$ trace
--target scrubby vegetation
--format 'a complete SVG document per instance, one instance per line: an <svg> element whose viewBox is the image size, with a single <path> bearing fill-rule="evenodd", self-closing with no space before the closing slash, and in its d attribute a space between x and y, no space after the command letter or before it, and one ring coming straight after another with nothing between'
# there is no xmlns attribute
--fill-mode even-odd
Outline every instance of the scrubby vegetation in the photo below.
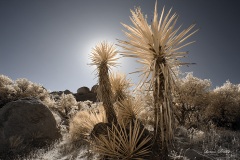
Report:
<svg viewBox="0 0 240 160"><path fill-rule="evenodd" d="M26 79L18 79L14 81L5 75L0 75L0 109L7 103L19 99L29 97L37 98L47 105L54 115L63 138L48 148L41 150L34 150L28 155L23 155L27 159L35 159L41 157L41 159L109 159L190 159L214 159L218 158L237 159L240 155L240 85L235 85L228 81L221 86L211 90L211 80L194 77L192 72L184 75L179 75L179 66L187 64L178 60L187 53L180 50L193 42L185 43L185 41L196 32L193 25L180 32L180 27L175 29L177 14L171 14L171 10L166 13L163 9L159 20L156 2L152 24L148 24L147 19L143 14L140 8L131 11L132 15L131 19L133 26L122 24L128 30L124 32L129 40L119 40L119 46L123 48L122 55L126 57L138 58L138 62L142 64L143 68L137 72L141 73L142 79L134 90L129 89L132 85L126 75L111 72L111 67L116 66L119 56L115 46L104 41L93 48L91 56L92 64L97 67L98 85L94 90L97 94L99 102L94 103L90 101L78 102L70 91L65 93L57 94L51 94L42 86L31 82ZM10 139L12 146L18 145L21 140L16 137ZM91 91L86 87L76 92L83 94Z"/></svg>
<svg viewBox="0 0 240 160"><path fill-rule="evenodd" d="M30 97L38 98L39 99L46 103L50 102L49 101L49 92L42 86L38 84L32 82L24 78L16 79L18 80L14 81L8 77L4 75L0 75L0 108L4 106L6 103L23 98Z"/></svg>
<svg viewBox="0 0 240 160"><path fill-rule="evenodd" d="M92 103L91 101L81 102L77 102L71 94L69 95L62 94L59 96L49 94L44 100L52 99L49 108L54 114L63 135L63 139L45 149L38 149L25 156L32 160L41 157L47 159L50 157L53 159L69 158L78 159L97 159L102 158L109 159L119 157L133 157L150 159L151 149L148 145L152 145L152 141L154 122L154 112L152 90L149 91L149 84L145 83L141 88L139 87L133 91L129 90L131 96L128 95L125 99L119 100L114 103L114 108L119 124L109 125L107 121L104 108L102 103ZM220 158L237 159L240 152L240 134L238 124L239 112L239 85L232 84L228 81L221 86L214 89L210 89L211 84L210 80L204 80L194 77L192 73L188 73L177 81L178 90L174 93L173 100L174 115L175 121L174 126L176 127L174 136L173 145L169 150L169 159L185 159L197 154L201 154L213 159ZM122 151L113 155L118 149L108 147L114 147L114 144L121 140L122 145L125 146L130 143L129 139L117 136L120 139L113 139L118 134L125 135L121 133L132 133L135 138L145 135L147 145L139 150L140 154L131 150L133 152L128 152ZM95 125L101 123L108 124L106 129L107 137L101 136L94 140L92 133L94 129ZM8 84L12 85L15 83L8 77ZM11 140L13 146L17 144L19 140ZM144 140L143 136L136 144L140 144ZM221 109L226 111L221 115ZM134 127L137 127L138 132L135 131ZM5 83L1 80L1 86ZM6 91L4 88L1 92ZM143 135L141 132L145 130ZM111 150L111 154L107 154ZM22 157L17 158L22 160ZM32 84L30 81L28 84Z"/></svg>

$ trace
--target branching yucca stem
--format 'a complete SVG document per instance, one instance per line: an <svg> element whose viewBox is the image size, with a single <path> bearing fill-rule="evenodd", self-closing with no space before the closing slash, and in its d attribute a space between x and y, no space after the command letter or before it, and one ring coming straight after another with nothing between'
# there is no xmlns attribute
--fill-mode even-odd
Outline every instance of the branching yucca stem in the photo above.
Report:
<svg viewBox="0 0 240 160"><path fill-rule="evenodd" d="M171 9L165 15L165 10L163 9L160 18L158 16L157 7L157 3L156 1L152 23L153 24L148 24L146 16L142 13L140 8L136 8L135 11L131 11L132 15L131 20L133 24L132 26L123 24L127 31L124 31L129 41L118 40L122 44L120 45L124 50L123 55L127 57L139 58L139 63L143 64L143 68L138 71L143 72L142 83L151 80L151 86L153 88L155 124L154 129L155 130L154 137L155 137L153 145L153 155L152 159L156 160L168 160L168 147L173 137L173 126L172 103L172 95L171 95L175 88L175 71L175 68L189 63L182 63L179 59L189 52L183 52L179 50L194 42L185 43L185 40L192 36L198 30L191 32L195 25L192 25L183 31L179 32L180 27L174 29L178 18L177 14L171 14Z"/></svg>
<svg viewBox="0 0 240 160"><path fill-rule="evenodd" d="M106 113L107 121L110 123L115 122L113 123L117 123L117 119L116 114L113 107L113 97L112 99L113 93L112 95L110 80L109 81L108 67L106 63L102 63L99 67L99 87L101 95L100 97L104 107Z"/></svg>
<svg viewBox="0 0 240 160"><path fill-rule="evenodd" d="M164 122L166 114L166 109L163 104L164 104L165 81L165 76L164 78L163 72L160 66L160 64L163 64L165 60L162 58L158 58L155 66L154 79L153 95L154 99L154 116L155 120L154 129L154 140L152 148L153 148L153 156L155 156L151 158L158 160L157 159L161 158L161 160L167 160L168 158L168 150L166 136L166 123Z"/></svg>

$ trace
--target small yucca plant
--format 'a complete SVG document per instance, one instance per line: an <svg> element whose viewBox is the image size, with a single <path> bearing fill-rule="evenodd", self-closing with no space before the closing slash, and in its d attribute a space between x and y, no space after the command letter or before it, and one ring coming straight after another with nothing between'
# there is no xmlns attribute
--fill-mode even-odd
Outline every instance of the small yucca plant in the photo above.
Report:
<svg viewBox="0 0 240 160"><path fill-rule="evenodd" d="M138 99L131 98L127 98L121 101L118 101L116 104L116 108L117 116L119 121L123 121L123 122L125 125L129 123L131 121L136 120L138 116L141 112L143 110L143 106L141 100L137 98Z"/></svg>
<svg viewBox="0 0 240 160"><path fill-rule="evenodd" d="M131 86L130 81L131 80L127 79L125 74L117 73L113 74L111 74L110 77L110 81L112 89L112 91L114 95L114 100L115 102L118 101L124 100L127 96L129 87Z"/></svg>
<svg viewBox="0 0 240 160"><path fill-rule="evenodd" d="M174 68L184 64L177 59L183 57L188 52L181 52L180 49L194 42L184 43L186 39L187 39L197 31L191 32L195 25L193 25L179 33L180 27L176 29L174 28L178 18L176 13L171 15L171 8L165 16L163 8L160 19L158 19L157 6L157 2L156 2L153 20L151 25L148 24L147 19L142 13L140 8L136 8L135 11L131 11L132 15L131 20L134 26L130 26L125 24L122 25L129 31L124 32L128 39L128 41L119 40L120 46L126 50L122 52L124 56L129 57L139 58L138 62L142 63L144 67L138 71L142 73L142 82L150 81L150 85L153 89L154 105L154 115L155 124L154 128L155 132L153 148L156 159L160 158L164 160L168 158L168 143L172 140L173 132L173 121L171 101L171 95L174 88Z"/></svg>
<svg viewBox="0 0 240 160"><path fill-rule="evenodd" d="M140 122L138 121L133 121L135 122L130 122L130 124L127 129L125 125L123 125L117 126L113 124L111 130L109 127L108 130L108 134L107 136L101 135L99 137L95 137L95 141L93 144L94 150L102 155L106 156L108 160L109 159L122 159L127 160L131 159L131 160L135 159L137 160L146 159L146 158L150 153L151 144L150 142L151 138L150 136L146 136L142 137L144 134L144 128L141 128Z"/></svg>
<svg viewBox="0 0 240 160"><path fill-rule="evenodd" d="M117 65L116 60L118 59L117 54L118 53L116 49L113 44L109 44L105 41L95 46L97 47L93 48L91 57L92 63L89 65L96 65L97 67L98 74L99 80L99 88L98 97L103 103L103 105L105 109L108 122L117 122L116 114L113 107L113 95L109 78L109 71L110 67L115 66Z"/></svg>

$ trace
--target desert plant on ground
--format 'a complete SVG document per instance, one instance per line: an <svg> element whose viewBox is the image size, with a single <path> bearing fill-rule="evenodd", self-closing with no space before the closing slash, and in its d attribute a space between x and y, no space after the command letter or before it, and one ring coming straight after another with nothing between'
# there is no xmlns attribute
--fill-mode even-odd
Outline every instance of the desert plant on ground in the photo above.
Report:
<svg viewBox="0 0 240 160"><path fill-rule="evenodd" d="M229 129L231 129L240 130L240 97L239 99L240 95L239 85L232 84L231 82L227 81L227 82L222 85L224 86L218 87L211 92L210 97L211 100L206 111L205 112L206 119L209 121L210 120L215 123L218 127L225 127Z"/></svg>
<svg viewBox="0 0 240 160"><path fill-rule="evenodd" d="M60 108L59 111L60 111L66 116L70 118L72 116L70 112L71 112L73 107L78 108L77 106L77 102L75 98L72 94L64 94L64 93L60 96L60 100L58 102L58 107Z"/></svg>
<svg viewBox="0 0 240 160"><path fill-rule="evenodd" d="M44 101L45 98L49 96L49 94L47 90L42 86L38 84L32 82L24 78L20 78L16 80L15 83L14 87L16 91L16 96L18 99L21 98L30 97L34 97L39 99L43 101Z"/></svg>
<svg viewBox="0 0 240 160"><path fill-rule="evenodd" d="M92 63L89 65L96 65L97 67L99 82L99 88L98 97L103 103L106 113L106 115L108 122L117 122L117 119L116 114L113 107L113 96L111 88L111 86L109 78L109 70L111 66L116 66L116 61L118 58L116 57L118 52L117 51L113 44L110 44L104 41L93 48L91 57Z"/></svg>
<svg viewBox="0 0 240 160"><path fill-rule="evenodd" d="M103 155L107 157L107 159L138 159L143 159L149 156L150 154L150 148L151 143L149 143L151 139L150 135L143 138L142 137L142 136L144 132L144 128L141 128L140 122L139 121L130 122L128 128L124 125L117 126L113 124L111 129L108 128L108 134L107 136L101 135L99 137L95 137L95 141L93 143L94 150Z"/></svg>
<svg viewBox="0 0 240 160"><path fill-rule="evenodd" d="M4 75L0 75L0 109L1 107L2 106L8 102L9 102L14 99L16 92L16 90L14 88L13 84L14 84L13 80L8 77Z"/></svg>
<svg viewBox="0 0 240 160"><path fill-rule="evenodd" d="M142 72L142 83L150 79L151 85L150 85L153 89L155 122L154 129L155 132L153 148L154 148L153 159L168 159L168 144L171 140L173 135L173 131L172 101L171 95L174 87L174 68L186 64L181 62L177 59L187 53L178 50L194 42L182 43L197 31L191 32L195 25L193 25L179 33L178 32L180 28L175 29L175 25L178 19L176 14L171 15L171 10L164 16L164 8L158 22L157 4L156 2L153 19L151 25L148 24L147 19L142 13L140 8L136 8L135 11L131 11L132 15L131 20L134 26L130 26L125 24L122 25L129 31L124 32L129 40L127 41L119 40L120 46L124 49L123 54L124 56L129 57L139 58L138 62L143 63L143 68L138 72Z"/></svg>
<svg viewBox="0 0 240 160"><path fill-rule="evenodd" d="M184 78L180 79L176 82L177 86L174 95L174 114L177 121L179 125L184 126L198 125L203 119L202 115L207 106L209 102L209 93L211 84L210 80L205 79L203 80L196 77L194 77L192 73L188 73Z"/></svg>
<svg viewBox="0 0 240 160"><path fill-rule="evenodd" d="M4 75L0 75L0 87L2 87L6 85L12 85L14 83L12 79L7 76Z"/></svg>
<svg viewBox="0 0 240 160"><path fill-rule="evenodd" d="M46 97L43 102L45 105L51 109L56 108L57 104L53 97L51 95L47 97Z"/></svg>
<svg viewBox="0 0 240 160"><path fill-rule="evenodd" d="M84 137L85 136L89 136L91 133L95 125L101 122L105 122L107 121L105 111L103 107L104 106L100 106L96 108L91 110L83 110L78 112L73 118L70 123L70 127L69 131L70 135L72 141L76 141Z"/></svg>
<svg viewBox="0 0 240 160"><path fill-rule="evenodd" d="M20 78L15 81L11 80L9 77L2 75L0 75L0 106L2 106L9 102L23 98L29 97L33 97L39 99L44 102L46 100L48 101L49 96L50 96L48 91L42 86L38 84L32 82L24 78Z"/></svg>
<svg viewBox="0 0 240 160"><path fill-rule="evenodd" d="M234 131L216 128L217 127L213 127L207 132L205 132L205 136L202 143L202 147L205 154L212 155L213 155L216 157L222 157L230 159L235 159L239 157L240 155L240 133Z"/></svg>

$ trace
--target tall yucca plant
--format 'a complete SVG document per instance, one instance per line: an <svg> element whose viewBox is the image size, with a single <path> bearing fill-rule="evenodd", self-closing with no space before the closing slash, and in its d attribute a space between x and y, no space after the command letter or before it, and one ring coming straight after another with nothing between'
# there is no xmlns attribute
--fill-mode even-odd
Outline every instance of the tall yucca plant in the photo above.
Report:
<svg viewBox="0 0 240 160"><path fill-rule="evenodd" d="M156 1L153 20L151 26L147 22L147 18L142 13L140 8L136 8L135 11L131 10L132 15L131 20L134 26L130 26L125 24L122 25L128 30L124 32L128 39L128 41L119 40L120 46L124 49L123 56L130 57L139 58L138 62L143 63L143 68L138 72L143 72L141 81L145 82L150 79L151 85L149 85L153 88L155 124L154 128L155 132L154 137L155 137L153 147L153 158L157 159L161 157L161 159L168 159L168 143L172 140L173 132L172 112L171 99L171 95L174 85L174 68L184 64L177 59L183 57L188 52L182 52L178 50L194 42L184 43L186 39L187 39L197 31L192 31L195 25L192 25L179 33L180 28L181 26L175 29L175 25L178 18L176 14L177 13L171 14L171 8L165 16L164 11L164 7L158 22L157 3Z"/></svg>
<svg viewBox="0 0 240 160"><path fill-rule="evenodd" d="M109 78L109 70L111 66L115 66L117 65L116 61L118 58L116 57L118 52L117 51L113 44L110 44L104 41L100 43L93 48L91 57L92 63L89 65L96 65L97 67L98 74L99 80L99 88L98 97L103 103L104 108L106 113L107 121L110 122L117 122L116 114L113 107L113 95L112 93L111 86Z"/></svg>

